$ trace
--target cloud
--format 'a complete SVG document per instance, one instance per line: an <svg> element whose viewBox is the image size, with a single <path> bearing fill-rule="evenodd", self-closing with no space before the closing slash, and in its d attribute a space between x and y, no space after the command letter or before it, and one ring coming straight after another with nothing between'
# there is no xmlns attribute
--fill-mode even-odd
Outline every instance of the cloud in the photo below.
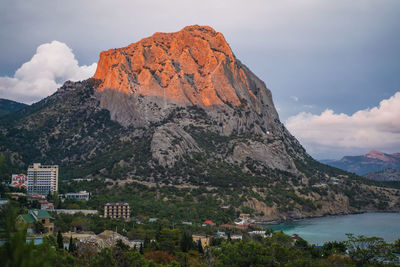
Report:
<svg viewBox="0 0 400 267"><path fill-rule="evenodd" d="M380 102L378 107L358 111L350 116L343 113L337 114L332 109L327 109L319 115L315 115L308 112L302 112L287 119L285 123L287 127L292 134L297 137L310 153L319 156L329 156L341 151L351 152L357 154L357 152L364 152L371 149L375 149L382 150L386 152L400 152L400 92L396 92L393 96Z"/></svg>
<svg viewBox="0 0 400 267"><path fill-rule="evenodd" d="M0 77L0 98L10 99L30 104L50 95L67 80L75 81L87 79L93 75L96 69L97 64L79 66L71 49L64 43L57 41L53 41L50 43L46 43L41 45L37 48L36 53L29 61L25 63L15 72L14 77Z"/></svg>
<svg viewBox="0 0 400 267"><path fill-rule="evenodd" d="M300 101L298 100L300 99L296 96L290 96L290 98L296 102Z"/></svg>

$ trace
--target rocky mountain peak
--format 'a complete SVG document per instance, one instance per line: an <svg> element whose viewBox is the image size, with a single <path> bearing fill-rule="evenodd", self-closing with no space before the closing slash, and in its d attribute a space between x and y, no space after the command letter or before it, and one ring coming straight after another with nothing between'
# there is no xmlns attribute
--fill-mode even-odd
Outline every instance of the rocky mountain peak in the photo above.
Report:
<svg viewBox="0 0 400 267"><path fill-rule="evenodd" d="M171 33L156 33L149 37L125 47L101 52L97 69L94 78L101 80L102 83L97 90L112 89L127 94L137 94L143 96L158 96L173 102L197 105L207 107L215 105L222 105L228 102L237 107L242 103L242 99L250 100L250 98L256 99L261 90L265 87L261 81L254 82L247 68L236 59L231 49L222 34L207 26L188 26L177 32Z"/></svg>
<svg viewBox="0 0 400 267"><path fill-rule="evenodd" d="M398 161L399 158L400 160L399 153L389 154L384 153L379 151L373 150L369 152L365 155L366 158L375 159L377 159L386 162Z"/></svg>
<svg viewBox="0 0 400 267"><path fill-rule="evenodd" d="M385 153L378 151L374 150L372 150L366 154L365 157L370 158L378 159L383 161L387 161L388 159L385 154Z"/></svg>

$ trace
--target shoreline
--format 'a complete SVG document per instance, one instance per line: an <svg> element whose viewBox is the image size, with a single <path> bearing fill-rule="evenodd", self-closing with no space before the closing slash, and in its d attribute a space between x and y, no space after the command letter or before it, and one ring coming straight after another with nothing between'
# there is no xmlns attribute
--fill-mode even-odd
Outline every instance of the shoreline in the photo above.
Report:
<svg viewBox="0 0 400 267"><path fill-rule="evenodd" d="M278 225L283 223L299 221L310 219L314 219L327 217L340 216L355 215L359 214L372 213L400 213L400 210L383 210L385 211L379 210L367 210L365 211L354 212L344 213L330 214L318 215L308 216L300 218L277 219L273 220L264 220L266 221L261 220L254 222L255 225L259 226Z"/></svg>

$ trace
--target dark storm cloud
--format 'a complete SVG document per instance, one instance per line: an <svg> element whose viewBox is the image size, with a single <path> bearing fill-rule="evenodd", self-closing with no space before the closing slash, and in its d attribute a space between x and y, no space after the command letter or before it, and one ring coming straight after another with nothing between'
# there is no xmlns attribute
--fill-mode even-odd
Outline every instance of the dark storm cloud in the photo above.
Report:
<svg viewBox="0 0 400 267"><path fill-rule="evenodd" d="M98 60L99 51L124 46L158 31L171 32L192 24L209 25L224 34L237 57L252 69L271 89L282 120L304 111L319 114L327 108L349 114L378 105L381 100L387 99L400 90L399 64L400 60L400 25L398 17L400 10L400 0L332 0L328 1L314 0L287 1L283 0L215 1L80 1L35 0L31 1L3 0L0 4L0 52L0 76L12 76L19 67L30 59L39 45L56 40L65 43L72 49L80 65L90 65Z"/></svg>

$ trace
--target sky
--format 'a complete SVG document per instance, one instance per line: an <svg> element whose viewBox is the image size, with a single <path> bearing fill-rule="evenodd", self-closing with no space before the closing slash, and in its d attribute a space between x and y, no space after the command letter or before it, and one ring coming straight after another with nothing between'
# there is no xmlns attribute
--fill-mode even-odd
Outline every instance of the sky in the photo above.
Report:
<svg viewBox="0 0 400 267"><path fill-rule="evenodd" d="M158 32L175 32L188 25L208 25L223 33L236 56L264 81L272 93L280 118L311 155L318 159L339 158L345 155L359 155L375 149L389 153L400 152L400 81L400 1L396 0L257 0L181 1L173 0L121 1L33 0L29 1L13 0L1 0L0 6L0 97L31 104L52 93L66 80L82 80L94 74L100 51L122 47Z"/></svg>

